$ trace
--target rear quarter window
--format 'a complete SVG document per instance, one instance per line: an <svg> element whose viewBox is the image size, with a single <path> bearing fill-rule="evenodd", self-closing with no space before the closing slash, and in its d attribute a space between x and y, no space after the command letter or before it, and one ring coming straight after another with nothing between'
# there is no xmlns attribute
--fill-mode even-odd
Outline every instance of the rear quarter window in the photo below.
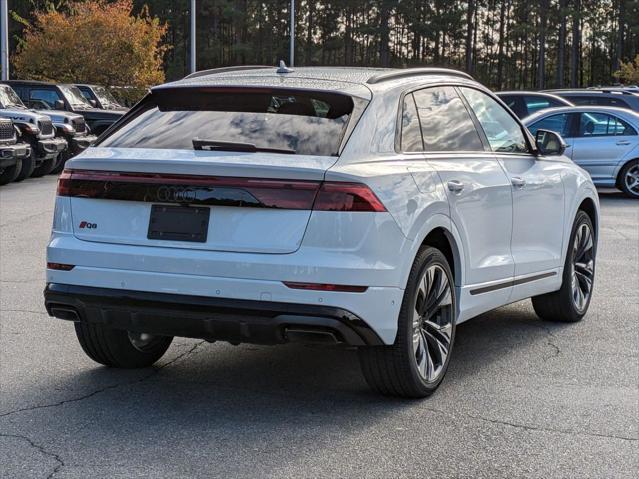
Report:
<svg viewBox="0 0 639 479"><path fill-rule="evenodd" d="M315 93L285 90L245 89L182 89L162 90L152 93L141 111L131 112L131 117L122 122L121 127L113 132L98 145L105 147L147 148L164 149L194 149L193 139L240 144L249 144L261 149L281 150L292 153L307 155L336 156L357 102L367 102L346 95L319 92ZM364 109L358 104L357 112Z"/></svg>

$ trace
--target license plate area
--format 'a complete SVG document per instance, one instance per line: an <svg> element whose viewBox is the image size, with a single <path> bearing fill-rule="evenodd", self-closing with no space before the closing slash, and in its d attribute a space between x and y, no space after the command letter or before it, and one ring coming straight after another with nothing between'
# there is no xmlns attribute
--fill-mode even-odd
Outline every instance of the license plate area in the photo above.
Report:
<svg viewBox="0 0 639 479"><path fill-rule="evenodd" d="M203 243L207 241L207 236L210 213L210 208L206 207L171 206L161 205L153 205L152 204L147 239L178 241L197 242Z"/></svg>

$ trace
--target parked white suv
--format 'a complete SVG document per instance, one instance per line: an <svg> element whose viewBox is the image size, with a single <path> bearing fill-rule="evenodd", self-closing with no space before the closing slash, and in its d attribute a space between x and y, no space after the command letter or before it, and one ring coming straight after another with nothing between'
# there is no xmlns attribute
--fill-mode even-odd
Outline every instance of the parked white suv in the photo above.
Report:
<svg viewBox="0 0 639 479"><path fill-rule="evenodd" d="M410 397L429 396L443 380L451 355L456 325L493 308L532 296L536 313L548 320L579 321L588 310L594 278L599 209L596 191L587 173L563 156L564 145L558 134L540 130L535 140L498 98L464 73L438 69L386 70L347 68L245 68L206 71L157 87L93 147L69 161L59 181L52 235L47 254L46 308L51 316L74 321L78 339L89 358L106 365L125 368L150 366L164 354L174 336L267 344L311 340L357 346L367 382L380 393Z"/></svg>

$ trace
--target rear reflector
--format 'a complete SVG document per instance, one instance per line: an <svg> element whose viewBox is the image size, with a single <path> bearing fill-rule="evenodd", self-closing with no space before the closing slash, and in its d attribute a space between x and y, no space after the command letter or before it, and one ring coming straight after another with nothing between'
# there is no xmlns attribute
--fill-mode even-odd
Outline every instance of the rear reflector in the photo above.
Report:
<svg viewBox="0 0 639 479"><path fill-rule="evenodd" d="M57 194L61 196L143 202L273 208L303 210L367 212L382 212L386 210L374 193L364 184L356 183L297 180L226 177L208 177L204 176L79 170L64 170L59 178Z"/></svg>
<svg viewBox="0 0 639 479"><path fill-rule="evenodd" d="M55 270L68 271L72 270L75 266L75 265L56 263L47 262L47 268Z"/></svg>
<svg viewBox="0 0 639 479"><path fill-rule="evenodd" d="M358 293L365 292L368 288L365 286L343 285L331 284L313 283L291 282L286 282L285 280L284 284L288 287L292 289L315 290L322 291L345 292L351 292Z"/></svg>

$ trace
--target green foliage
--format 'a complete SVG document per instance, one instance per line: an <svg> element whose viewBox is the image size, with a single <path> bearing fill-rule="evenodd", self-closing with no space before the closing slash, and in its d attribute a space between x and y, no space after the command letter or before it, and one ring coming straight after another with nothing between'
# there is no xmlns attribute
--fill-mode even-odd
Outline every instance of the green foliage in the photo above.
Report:
<svg viewBox="0 0 639 479"><path fill-rule="evenodd" d="M629 62L639 52L639 0L296 0L296 65L415 66L435 65L467 69L467 41L470 46L470 71L480 81L497 88L528 88L566 86L574 71L577 84L584 85L610 84L622 61ZM289 57L289 0L197 0L197 69L240 64L274 64ZM133 14L148 8L149 14L169 26L164 40L172 48L164 55L163 68L167 79L177 79L188 73L189 57L189 0L133 0ZM22 38L25 24L33 24L33 9L68 11L74 4L64 0L20 0L14 9L25 22L11 22L16 36ZM578 27L579 39L575 50L579 61L573 62L574 19ZM470 29L467 22L469 4L475 7ZM560 43L562 25L565 39Z"/></svg>
<svg viewBox="0 0 639 479"><path fill-rule="evenodd" d="M639 85L639 53L635 58L633 62L622 63L619 71L615 72L615 76L621 81L627 84Z"/></svg>

